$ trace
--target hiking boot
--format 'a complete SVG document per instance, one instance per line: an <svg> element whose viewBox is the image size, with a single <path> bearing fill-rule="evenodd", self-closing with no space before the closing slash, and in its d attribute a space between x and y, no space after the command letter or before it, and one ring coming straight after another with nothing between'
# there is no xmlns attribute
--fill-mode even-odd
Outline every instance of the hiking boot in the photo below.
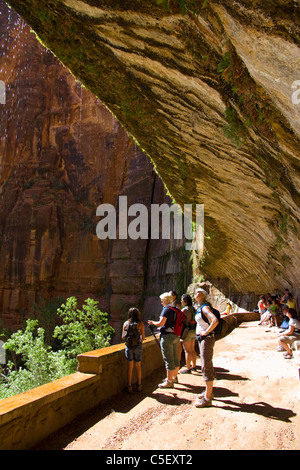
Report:
<svg viewBox="0 0 300 470"><path fill-rule="evenodd" d="M138 392L141 392L143 388L142 389L142 384L138 384L137 389Z"/></svg>
<svg viewBox="0 0 300 470"><path fill-rule="evenodd" d="M178 378L176 375L176 377L172 379L173 384L178 384L179 382L178 383ZM168 380L166 377L163 381L163 382L167 382Z"/></svg>
<svg viewBox="0 0 300 470"><path fill-rule="evenodd" d="M205 397L205 391L204 391L196 396L200 399L203 397ZM210 399L211 401L214 397L214 394L212 392Z"/></svg>
<svg viewBox="0 0 300 470"><path fill-rule="evenodd" d="M173 379L172 378L172 382L175 383L173 384L178 383L178 377L177 376ZM166 377L163 381L163 382L167 382L168 380Z"/></svg>
<svg viewBox="0 0 300 470"><path fill-rule="evenodd" d="M212 402L211 397L208 401L204 396L202 397L195 403L195 407L200 408L204 407L208 407L212 406Z"/></svg>
<svg viewBox="0 0 300 470"><path fill-rule="evenodd" d="M181 374L191 374L191 369L187 369L187 368L179 372Z"/></svg>
<svg viewBox="0 0 300 470"><path fill-rule="evenodd" d="M128 393L132 393L132 385L128 385L127 387L127 391Z"/></svg>
<svg viewBox="0 0 300 470"><path fill-rule="evenodd" d="M166 380L164 381L160 384L157 386L160 388L174 388L174 383L172 382L168 382L170 381Z"/></svg>

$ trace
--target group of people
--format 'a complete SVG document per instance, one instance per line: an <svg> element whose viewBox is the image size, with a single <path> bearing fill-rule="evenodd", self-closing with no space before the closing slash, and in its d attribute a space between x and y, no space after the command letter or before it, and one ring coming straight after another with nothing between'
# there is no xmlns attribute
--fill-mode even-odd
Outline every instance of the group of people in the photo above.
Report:
<svg viewBox="0 0 300 470"><path fill-rule="evenodd" d="M201 371L205 386L204 392L198 396L198 400L194 403L196 407L204 407L212 405L214 379L213 352L216 338L214 331L219 322L211 305L207 300L208 293L203 289L197 288L194 293L194 299L198 308L194 307L192 297L185 293L178 302L176 292L166 292L160 295L162 308L158 321L148 320L148 327L153 328L158 328L160 333L160 339L159 343L166 370L166 377L157 387L162 388L173 388L178 381L178 374L190 373L196 369L196 355L195 345L198 341L201 364ZM300 318L297 314L294 297L287 288L282 296L266 294L261 296L257 306L260 316L259 326L265 324L270 327L278 327L279 331L277 339L278 343L277 351L283 351L286 359L293 358L292 346L295 341L300 341ZM130 308L128 314L128 320L123 324L122 337L126 342L125 353L128 364L128 391L132 392L132 375L135 366L138 383L137 390L142 391L142 372L141 368L142 354L142 343L145 338L145 326L141 319L140 311L136 308ZM176 308L180 308L185 315L185 324L184 335L180 336L174 332L176 313ZM134 343L127 341L128 337L129 326L135 326L137 337ZM186 368L180 371L182 348L185 355Z"/></svg>
<svg viewBox="0 0 300 470"><path fill-rule="evenodd" d="M274 326L280 329L277 338L278 344L277 351L284 351L284 359L291 359L293 356L293 352L292 348L295 341L300 341L300 315L298 315L296 308L295 300L289 289L285 289L285 291L281 296L268 294L261 296L258 303L258 307L260 318L258 325L263 325L265 324L270 327Z"/></svg>
<svg viewBox="0 0 300 470"><path fill-rule="evenodd" d="M207 300L207 292L203 289L197 288L194 293L194 298L198 306L196 311L191 295L182 294L179 304L177 300L177 294L173 291L160 294L162 308L158 321L148 320L148 325L159 329L160 335L160 346L166 370L166 378L157 387L162 388L173 388L178 379L180 367L181 345L185 353L186 367L181 373L189 373L196 368L196 359L195 340L198 341L201 364L201 370L205 385L205 391L198 396L198 400L194 403L196 407L204 407L212 405L214 376L213 355L215 340L214 330L220 321L213 312L213 308ZM128 320L123 324L122 338L126 341L128 326L134 323L139 331L140 342L134 345L126 343L125 354L128 361L128 391L132 392L132 376L134 364L136 369L138 384L138 391L142 390L141 377L142 342L145 337L145 329L138 309L129 309ZM176 313L176 307L180 308L185 315L185 329L182 338L174 332Z"/></svg>

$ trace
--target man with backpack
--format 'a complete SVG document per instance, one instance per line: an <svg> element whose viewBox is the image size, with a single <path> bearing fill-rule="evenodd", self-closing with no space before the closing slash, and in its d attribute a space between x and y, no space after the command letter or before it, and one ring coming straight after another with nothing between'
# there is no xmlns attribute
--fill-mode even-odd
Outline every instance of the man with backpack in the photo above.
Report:
<svg viewBox="0 0 300 470"><path fill-rule="evenodd" d="M199 305L195 318L196 322L196 338L198 341L200 354L202 375L205 382L205 391L197 397L200 399L195 403L195 407L206 407L212 405L214 373L213 360L213 352L215 341L215 330L219 323L220 323L219 314L206 299L208 293L204 290L199 288L195 292L195 299Z"/></svg>
<svg viewBox="0 0 300 470"><path fill-rule="evenodd" d="M170 292L167 293L161 294L160 297L163 308L160 314L159 320L157 321L148 320L148 324L159 328L160 332L160 344L163 357L165 364L167 375L166 379L158 385L161 388L174 388L174 383L177 379L177 376L180 366L178 355L178 344L180 340L180 336L177 331L176 316L179 320L179 314L180 310L172 306L173 299Z"/></svg>

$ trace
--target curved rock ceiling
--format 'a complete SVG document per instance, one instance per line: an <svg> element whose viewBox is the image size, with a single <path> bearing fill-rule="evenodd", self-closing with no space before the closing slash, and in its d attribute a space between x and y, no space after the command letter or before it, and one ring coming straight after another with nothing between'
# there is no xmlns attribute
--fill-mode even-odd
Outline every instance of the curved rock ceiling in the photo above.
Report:
<svg viewBox="0 0 300 470"><path fill-rule="evenodd" d="M298 1L288 0L199 1L200 15L182 14L178 1L170 1L170 9L165 9L153 0L50 0L10 0L9 4L29 23L41 40L114 114L151 158L174 199L179 203L203 203L205 212L205 257L199 261L200 272L211 280L228 280L232 287L241 292L261 292L289 287L300 291L299 261L300 257L299 224L300 179L299 175L300 97L300 7Z"/></svg>

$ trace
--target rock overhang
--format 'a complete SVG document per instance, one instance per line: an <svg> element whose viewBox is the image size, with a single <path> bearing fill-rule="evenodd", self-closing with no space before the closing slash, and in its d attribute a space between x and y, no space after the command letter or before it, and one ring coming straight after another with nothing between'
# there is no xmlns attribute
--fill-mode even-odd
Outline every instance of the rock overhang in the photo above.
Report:
<svg viewBox="0 0 300 470"><path fill-rule="evenodd" d="M41 39L73 73L79 79L105 103L150 157L173 197L179 203L203 203L205 212L205 255L200 268L210 279L228 279L237 291L261 291L287 287L299 289L298 261L299 255L299 138L300 106L292 102L292 85L300 76L299 19L296 3L271 1L259 6L251 0L233 2L229 0L204 2L199 15L187 14L183 16L175 0L167 12L153 1L84 1L70 0L45 2L12 0L11 4L32 27Z"/></svg>

